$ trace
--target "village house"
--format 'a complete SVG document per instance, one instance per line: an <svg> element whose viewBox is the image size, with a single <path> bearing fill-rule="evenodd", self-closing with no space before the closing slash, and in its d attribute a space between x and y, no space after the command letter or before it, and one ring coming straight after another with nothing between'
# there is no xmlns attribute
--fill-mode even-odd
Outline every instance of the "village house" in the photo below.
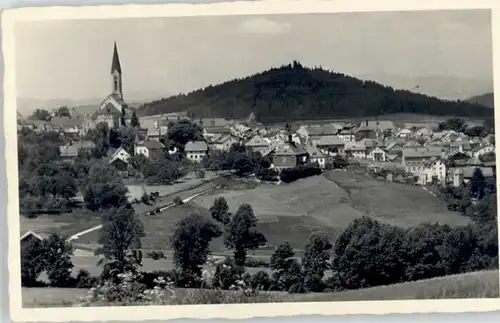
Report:
<svg viewBox="0 0 500 323"><path fill-rule="evenodd" d="M203 134L204 138L212 138L223 135L232 135L231 128L228 126L204 126L203 129Z"/></svg>
<svg viewBox="0 0 500 323"><path fill-rule="evenodd" d="M329 135L325 136L322 136L317 139L312 141L312 144L318 147L320 150L329 155L344 154L345 150L345 146L346 144L339 136L335 135Z"/></svg>
<svg viewBox="0 0 500 323"><path fill-rule="evenodd" d="M249 127L245 125L238 123L236 123L230 127L231 134L236 137L239 138L246 138L250 133L252 129Z"/></svg>
<svg viewBox="0 0 500 323"><path fill-rule="evenodd" d="M421 185L426 185L435 183L436 184L442 184L446 182L447 174L447 169L446 162L439 157L432 157L423 163L416 173L415 173L418 177L417 183Z"/></svg>
<svg viewBox="0 0 500 323"><path fill-rule="evenodd" d="M249 141L245 143L245 146L253 151L262 153L268 150L270 146L271 145L270 140L259 135L254 135Z"/></svg>
<svg viewBox="0 0 500 323"><path fill-rule="evenodd" d="M365 144L361 142L362 143L351 142L353 143L346 143L345 150L345 154L350 157L357 159L366 159L367 157L367 152L369 148L365 146Z"/></svg>
<svg viewBox="0 0 500 323"><path fill-rule="evenodd" d="M26 232L20 236L20 241L21 249L22 251L23 247L27 246L36 241L37 241L41 242L45 240L46 237L36 233L32 231L28 231Z"/></svg>
<svg viewBox="0 0 500 323"><path fill-rule="evenodd" d="M291 135L287 143L278 144L273 152L273 156L272 167L279 170L287 168L292 168L297 166L306 164L308 161L308 154L306 150L302 147L291 141Z"/></svg>
<svg viewBox="0 0 500 323"><path fill-rule="evenodd" d="M317 125L304 125L300 126L296 133L301 137L305 139L313 142L321 137L326 136L332 136L337 135L338 131L333 125L327 124L321 124Z"/></svg>
<svg viewBox="0 0 500 323"><path fill-rule="evenodd" d="M229 150L235 143L239 143L240 140L231 135L227 134L222 134L224 135L217 136L214 138L212 138L210 143L211 145L211 149L222 151L229 151Z"/></svg>
<svg viewBox="0 0 500 323"><path fill-rule="evenodd" d="M487 145L489 146L484 146L473 151L471 153L473 157L479 160L480 156L490 153L496 152L495 151L495 147L492 145Z"/></svg>
<svg viewBox="0 0 500 323"><path fill-rule="evenodd" d="M310 144L305 144L304 148L308 154L309 158L309 162L313 163L317 163L320 168L324 169L326 166L327 161L327 157L316 147L315 146Z"/></svg>
<svg viewBox="0 0 500 323"><path fill-rule="evenodd" d="M155 140L147 140L143 141L140 141L134 144L134 154L137 155L142 155L146 157L151 160L159 160L163 155L165 150L165 146L160 142Z"/></svg>
<svg viewBox="0 0 500 323"><path fill-rule="evenodd" d="M82 128L84 121L84 117L79 115L73 115L75 116L63 117L53 117L50 122L53 125L53 129L56 129L63 133L66 137L73 138L78 138L81 133Z"/></svg>
<svg viewBox="0 0 500 323"><path fill-rule="evenodd" d="M393 121L387 120L369 120L367 126L371 128L376 130L377 132L382 133L386 132L391 133L396 129L396 127Z"/></svg>
<svg viewBox="0 0 500 323"><path fill-rule="evenodd" d="M340 139L344 141L345 142L355 142L355 137L354 133L350 130L341 130L338 135Z"/></svg>
<svg viewBox="0 0 500 323"><path fill-rule="evenodd" d="M377 132L375 129L368 126L368 122L367 120L364 124L359 127L354 131L355 139L356 141L360 141L363 139L376 139L378 135L377 136Z"/></svg>
<svg viewBox="0 0 500 323"><path fill-rule="evenodd" d="M60 146L59 149L60 154L60 158L65 161L71 161L77 158L81 154L85 152L90 153L95 146L95 144L91 141L85 140L87 141L81 141L71 142L65 145Z"/></svg>
<svg viewBox="0 0 500 323"><path fill-rule="evenodd" d="M194 162L201 162L203 159L208 153L208 146L206 142L202 141L189 141L185 146L184 150L188 159Z"/></svg>
<svg viewBox="0 0 500 323"><path fill-rule="evenodd" d="M413 135L413 134L412 130L404 128L404 129L399 130L396 134L396 137L399 138L407 138Z"/></svg>
<svg viewBox="0 0 500 323"><path fill-rule="evenodd" d="M383 149L379 147L376 147L368 151L368 153L367 158L376 162L383 162L387 161L387 154Z"/></svg>
<svg viewBox="0 0 500 323"><path fill-rule="evenodd" d="M424 127L421 128L415 131L414 136L417 137L431 137L433 133L433 131L431 129Z"/></svg>
<svg viewBox="0 0 500 323"><path fill-rule="evenodd" d="M402 154L403 146L396 141L394 141L385 146L385 148L386 154L389 156L402 156Z"/></svg>
<svg viewBox="0 0 500 323"><path fill-rule="evenodd" d="M402 163L405 168L405 171L411 173L416 173L420 167L430 160L432 157L438 158L442 156L441 150L437 149L432 149L428 147L423 147L421 148L415 147L413 148L404 148L402 152Z"/></svg>
<svg viewBox="0 0 500 323"><path fill-rule="evenodd" d="M131 156L124 148L120 147L112 154L110 160L109 159L109 164L114 166L114 167L120 171L124 171L127 170Z"/></svg>
<svg viewBox="0 0 500 323"><path fill-rule="evenodd" d="M54 131L53 125L48 121L25 119L27 120L20 121L21 123L21 127L19 128L25 128L30 129L37 133L47 132L52 131Z"/></svg>

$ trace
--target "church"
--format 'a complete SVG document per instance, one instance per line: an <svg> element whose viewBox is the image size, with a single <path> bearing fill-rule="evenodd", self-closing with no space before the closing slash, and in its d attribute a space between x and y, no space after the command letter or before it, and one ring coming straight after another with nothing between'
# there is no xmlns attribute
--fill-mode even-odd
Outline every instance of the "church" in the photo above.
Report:
<svg viewBox="0 0 500 323"><path fill-rule="evenodd" d="M97 110L87 118L84 127L85 133L94 128L95 128L97 124L103 122L107 123L110 128L118 126L123 126L130 122L130 119L132 115L132 110L125 102L123 98L122 74L122 70L116 42L115 41L113 52L110 75L111 87L112 91L100 104Z"/></svg>

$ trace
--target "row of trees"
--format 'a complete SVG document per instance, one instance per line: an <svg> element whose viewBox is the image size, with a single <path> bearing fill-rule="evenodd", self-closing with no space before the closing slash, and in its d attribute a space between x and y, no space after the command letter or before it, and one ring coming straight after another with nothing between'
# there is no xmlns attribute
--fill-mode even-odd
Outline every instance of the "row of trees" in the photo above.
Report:
<svg viewBox="0 0 500 323"><path fill-rule="evenodd" d="M484 137L491 133L494 133L494 126L490 119L485 120L484 125L469 126L465 120L460 118L454 117L456 118L451 118L439 123L438 128L440 131L447 130L452 130L456 132L462 132L471 137Z"/></svg>

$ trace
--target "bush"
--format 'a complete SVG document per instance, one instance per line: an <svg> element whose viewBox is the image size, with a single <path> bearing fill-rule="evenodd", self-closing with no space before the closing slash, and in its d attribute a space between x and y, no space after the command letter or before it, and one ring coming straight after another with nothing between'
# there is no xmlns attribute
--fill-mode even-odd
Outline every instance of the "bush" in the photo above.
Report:
<svg viewBox="0 0 500 323"><path fill-rule="evenodd" d="M240 280L244 280L242 279L244 272L244 268L235 264L234 260L228 257L227 257L222 264L217 264L215 272L213 279L212 286L216 288L220 288L226 290L232 288L232 286L236 286Z"/></svg>
<svg viewBox="0 0 500 323"><path fill-rule="evenodd" d="M155 250L147 254L148 256L154 260L164 259L166 258L164 252L162 251Z"/></svg>
<svg viewBox="0 0 500 323"><path fill-rule="evenodd" d="M265 271L261 270L257 272L250 278L250 286L255 289L260 290L269 290L271 286L271 280L270 275Z"/></svg>
<svg viewBox="0 0 500 323"><path fill-rule="evenodd" d="M150 203L150 196L146 193L144 193L141 197L141 202L147 205L151 204Z"/></svg>
<svg viewBox="0 0 500 323"><path fill-rule="evenodd" d="M266 261L262 259L247 258L245 261L245 266L248 267L268 267L270 266L269 262Z"/></svg>
<svg viewBox="0 0 500 323"><path fill-rule="evenodd" d="M91 276L89 272L87 270L81 269L78 273L75 280L75 284L76 288L89 288L87 289L97 286L99 283L99 278Z"/></svg>
<svg viewBox="0 0 500 323"><path fill-rule="evenodd" d="M175 279L176 275L175 270L171 270L169 271L161 271L145 272L141 272L140 279L140 283L146 286L147 289L151 289L155 287L156 286L156 282L154 282L160 278L163 278L173 282L175 282Z"/></svg>
<svg viewBox="0 0 500 323"><path fill-rule="evenodd" d="M319 175L322 173L321 168L315 165L301 165L296 167L283 169L280 174L280 180L286 183L292 182L302 178L306 178L312 176Z"/></svg>
<svg viewBox="0 0 500 323"><path fill-rule="evenodd" d="M266 181L278 181L280 177L279 176L279 172L275 169L262 169L260 170L255 172L256 177L261 180Z"/></svg>
<svg viewBox="0 0 500 323"><path fill-rule="evenodd" d="M184 203L180 197L178 196L176 196L173 201L175 205L180 205L184 204Z"/></svg>

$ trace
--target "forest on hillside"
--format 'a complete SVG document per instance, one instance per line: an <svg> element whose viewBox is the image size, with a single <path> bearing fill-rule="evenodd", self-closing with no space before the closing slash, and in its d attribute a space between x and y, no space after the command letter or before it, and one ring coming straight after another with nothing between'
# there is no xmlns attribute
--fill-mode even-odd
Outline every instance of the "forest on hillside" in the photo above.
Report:
<svg viewBox="0 0 500 323"><path fill-rule="evenodd" d="M490 108L494 108L494 94L492 93L485 93L485 94L474 96L467 100L467 102L475 104L479 104Z"/></svg>
<svg viewBox="0 0 500 323"><path fill-rule="evenodd" d="M351 118L399 113L426 114L430 115L487 118L493 117L493 110L480 104L462 101L447 101L403 90L398 90L370 81L363 81L347 75L326 70L320 67L311 68L303 66L300 62L295 61L290 64L272 68L260 73L240 79L236 79L217 85L211 85L187 94L181 94L144 104L137 110L140 116L182 111L187 110L190 117L195 118L206 117L245 118L253 112L258 121L265 122L275 122L306 119Z"/></svg>

